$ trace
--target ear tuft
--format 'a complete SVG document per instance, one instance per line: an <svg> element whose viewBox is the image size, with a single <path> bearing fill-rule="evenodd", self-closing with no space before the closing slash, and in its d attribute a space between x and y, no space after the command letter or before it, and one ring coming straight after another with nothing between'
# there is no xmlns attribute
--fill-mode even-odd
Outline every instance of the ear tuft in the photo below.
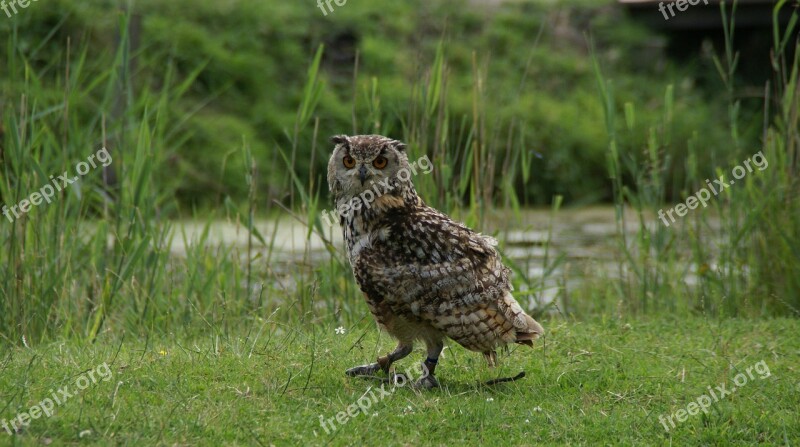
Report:
<svg viewBox="0 0 800 447"><path fill-rule="evenodd" d="M404 143L398 140L394 140L392 143L394 148L399 151L405 151L407 147L408 146Z"/></svg>
<svg viewBox="0 0 800 447"><path fill-rule="evenodd" d="M347 136L345 135L335 135L330 138L330 142L336 144L334 145L339 145L341 144L347 146L349 146L349 140Z"/></svg>

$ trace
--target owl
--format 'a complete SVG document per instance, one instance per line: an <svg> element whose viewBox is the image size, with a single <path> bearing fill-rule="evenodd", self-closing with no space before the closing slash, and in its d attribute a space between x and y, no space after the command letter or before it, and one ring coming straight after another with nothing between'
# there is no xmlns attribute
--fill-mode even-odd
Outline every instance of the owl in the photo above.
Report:
<svg viewBox="0 0 800 447"><path fill-rule="evenodd" d="M467 349L482 353L491 367L496 364L496 348L515 342L533 347L533 341L544 333L542 326L525 312L511 294L510 269L503 265L494 239L477 233L426 204L418 195L412 182L412 174L416 167L409 164L406 147L402 142L378 135L340 136L330 139L335 146L328 165L328 184L337 209L349 260L356 280L370 310L379 326L398 341L396 348L373 363L354 367L345 371L348 376L371 376L380 371L388 372L391 364L411 354L415 340L423 342L427 349L427 357L422 365L427 374L415 384L422 388L438 387L435 371L446 336Z"/></svg>

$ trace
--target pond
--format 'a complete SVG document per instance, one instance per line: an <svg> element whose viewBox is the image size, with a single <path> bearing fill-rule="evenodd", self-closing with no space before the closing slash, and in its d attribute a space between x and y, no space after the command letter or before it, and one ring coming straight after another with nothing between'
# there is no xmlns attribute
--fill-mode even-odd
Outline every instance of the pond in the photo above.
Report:
<svg viewBox="0 0 800 447"><path fill-rule="evenodd" d="M519 215L495 213L488 217L484 228L474 228L485 234L492 234L500 241L503 252L528 279L524 282L534 289L537 305L546 304L557 298L560 288L578 284L586 274L616 275L618 245L615 238L616 226L613 206L598 206L578 209L561 209L554 216L550 209L525 209ZM345 260L343 242L339 225L325 226L324 239L312 231L310 235L306 225L289 216L278 219L256 221L255 226L267 242L267 246L252 238L252 255L268 259L270 274L284 276L280 279L284 286L293 282L292 272L299 266L312 269L315 264L329 261L332 255L326 248L325 240L330 241L341 258ZM245 226L231 221L211 222L207 244L211 246L223 245L246 261L250 236ZM176 235L171 246L172 254L181 258L187 254L187 242L198 241L206 224L198 221L175 222ZM631 213L626 222L626 231L632 235L640 229Z"/></svg>

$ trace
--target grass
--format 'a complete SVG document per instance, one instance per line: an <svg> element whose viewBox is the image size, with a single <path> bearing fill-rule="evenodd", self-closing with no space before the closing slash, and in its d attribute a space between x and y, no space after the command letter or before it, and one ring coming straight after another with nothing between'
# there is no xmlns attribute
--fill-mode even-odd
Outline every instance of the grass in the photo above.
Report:
<svg viewBox="0 0 800 447"><path fill-rule="evenodd" d="M762 139L758 146L747 148L741 136L741 99L735 92L735 73L740 57L733 49L736 3L732 8L720 3L720 15L724 26L725 50L722 56L714 58L728 101L728 117L723 126L729 133L728 144L735 149L726 153L708 148L704 130L698 129L697 138L688 142L686 157L679 157L673 136L676 97L672 85L665 89L662 119L647 130L646 145L633 145L637 105L632 102L618 103L614 80L604 76L600 62L594 60L595 73L604 110L608 142L607 163L613 189L618 231L618 282L613 287L610 300L603 299L603 293L593 296L608 303L607 311L621 301L628 312L708 312L721 316L800 315L800 301L792 299L800 272L800 202L794 192L798 184L797 162L800 145L797 78L787 78L785 73L797 74L800 67L800 52L796 52L793 60L787 57L787 43L797 21L797 13L786 30L774 25L774 49L777 86L765 85ZM657 210L671 208L705 186L706 179L731 178L731 169L759 151L772 165L761 175L750 175L712 201L713 214L697 210L672 227L662 226L655 216ZM669 172L676 168L684 170L687 174L682 184L673 184L677 194L668 195ZM628 207L636 213L633 224L638 226L638 233L629 238L624 230L628 222L625 211ZM699 160L710 155L716 167L711 170L700 167ZM782 262L773 263L767 253L781 253ZM774 123L768 124L768 118L774 106ZM774 6L776 14L785 1Z"/></svg>
<svg viewBox="0 0 800 447"><path fill-rule="evenodd" d="M241 327L238 336L211 335L193 339L158 337L140 339L104 334L93 344L61 342L32 347L4 348L0 362L0 412L5 418L28 409L59 388L74 384L81 374L107 361L113 375L108 382L101 380L57 407L51 417L35 420L13 439L0 432L2 445L40 445L49 439L56 445L442 445L486 443L508 445L696 445L724 443L728 445L789 445L800 442L800 422L795 415L800 401L800 340L785 335L800 332L797 319L711 321L701 318L680 319L664 318L639 320L547 321L547 340L534 348L518 347L502 357L498 370L488 370L481 356L450 343L438 369L441 389L420 393L401 386L370 405L366 414L360 413L328 434L320 425L320 417L333 418L371 390L378 396L374 382L344 377L343 369L370 360L394 346L388 336L379 336L371 322L349 327L344 335L336 334L332 326L298 328L267 320L258 325ZM666 432L658 417L675 413L720 384L730 391L735 376L762 360L768 368L757 371L740 389L712 404L707 415L699 413ZM477 383L501 375L512 375L524 369L528 376L518 381L489 387ZM415 368L424 353L420 349L398 364L400 370Z"/></svg>

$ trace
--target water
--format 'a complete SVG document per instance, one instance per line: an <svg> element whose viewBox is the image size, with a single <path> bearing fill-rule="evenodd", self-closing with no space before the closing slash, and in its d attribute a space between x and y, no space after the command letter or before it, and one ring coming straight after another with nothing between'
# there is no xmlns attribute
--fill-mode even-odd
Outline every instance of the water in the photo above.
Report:
<svg viewBox="0 0 800 447"><path fill-rule="evenodd" d="M579 284L585 271L614 274L616 253L614 208L610 207L592 207L590 208L561 210L553 218L550 210L524 210L519 217L498 215L488 218L485 228L475 228L483 233L493 235L500 241L503 252L527 277L522 289L532 290L531 307L544 305L556 299L561 288ZM324 239L314 232L309 236L306 226L289 216L279 219L258 221L255 226L269 245L274 240L272 251L253 237L253 256L258 254L269 260L269 273L279 276L283 286L293 283L293 273L300 267L309 272L316 263L328 262L332 256L326 248L326 240L332 244L341 259L345 258L340 226L325 227ZM208 245L216 246L221 244L243 260L247 260L249 233L245 226L229 221L220 221L210 224ZM175 224L176 235L170 249L175 256L182 257L187 253L186 241L196 244L204 228L205 223L194 221L182 221ZM637 222L629 218L626 231L633 233L638 230Z"/></svg>

